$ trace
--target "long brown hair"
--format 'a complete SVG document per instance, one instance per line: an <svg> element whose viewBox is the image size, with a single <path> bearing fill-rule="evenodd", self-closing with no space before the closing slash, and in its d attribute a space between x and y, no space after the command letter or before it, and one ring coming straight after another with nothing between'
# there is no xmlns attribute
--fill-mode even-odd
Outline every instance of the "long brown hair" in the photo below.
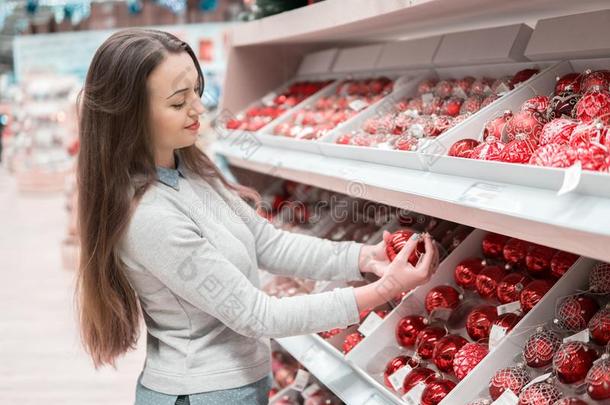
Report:
<svg viewBox="0 0 610 405"><path fill-rule="evenodd" d="M78 196L78 227L81 251L76 291L77 304L83 345L92 358L96 368L105 364L115 365L116 357L135 347L139 335L140 313L138 299L125 274L125 268L118 254L118 244L128 225L133 209L143 194L157 180L153 149L149 133L147 80L152 71L162 62L168 53L188 52L198 71L200 97L203 92L203 75L195 54L189 45L169 33L147 29L127 29L113 34L96 51L89 68L84 87L79 96L79 129L80 147L77 172ZM241 186L229 184L210 159L195 145L180 149L180 157L185 166L205 180L218 179L226 187L251 200L260 201L257 191Z"/></svg>

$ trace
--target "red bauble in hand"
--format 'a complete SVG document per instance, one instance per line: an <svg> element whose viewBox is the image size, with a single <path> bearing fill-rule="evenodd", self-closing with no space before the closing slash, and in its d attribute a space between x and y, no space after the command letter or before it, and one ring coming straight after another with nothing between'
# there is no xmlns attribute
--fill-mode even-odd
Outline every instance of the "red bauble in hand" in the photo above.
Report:
<svg viewBox="0 0 610 405"><path fill-rule="evenodd" d="M518 395L524 387L531 379L528 372L522 367L510 367L501 369L495 372L489 384L489 393L493 400L495 400L500 397L505 390L509 389L516 395Z"/></svg>
<svg viewBox="0 0 610 405"><path fill-rule="evenodd" d="M521 111L515 114L511 120L507 123L504 129L505 139L507 141L511 141L515 139L517 134L525 134L534 144L538 143L543 128L547 121L541 113L530 110L525 111Z"/></svg>
<svg viewBox="0 0 610 405"><path fill-rule="evenodd" d="M473 309L467 317L466 324L466 329L470 337L475 341L477 341L488 338L492 325L498 316L496 307L491 305L483 305Z"/></svg>
<svg viewBox="0 0 610 405"><path fill-rule="evenodd" d="M511 81L511 85L515 86L520 83L524 82L528 80L539 72L539 69L531 68L529 69L524 69L516 73L513 77Z"/></svg>
<svg viewBox="0 0 610 405"><path fill-rule="evenodd" d="M457 284L462 287L466 289L475 289L475 285L476 277L484 267L481 259L477 258L470 258L462 261L455 267L454 272L454 278Z"/></svg>
<svg viewBox="0 0 610 405"><path fill-rule="evenodd" d="M503 149L500 156L501 161L509 163L517 163L524 164L529 162L536 146L525 134L517 134L515 140L509 142Z"/></svg>
<svg viewBox="0 0 610 405"><path fill-rule="evenodd" d="M580 85L581 75L578 73L570 73L565 75L560 78L558 76L554 91L555 95L569 90L579 94L580 91Z"/></svg>
<svg viewBox="0 0 610 405"><path fill-rule="evenodd" d="M482 251L484 256L490 258L501 258L503 254L503 250L505 245L510 238L507 236L495 233L488 233L484 238L481 245Z"/></svg>
<svg viewBox="0 0 610 405"><path fill-rule="evenodd" d="M606 307L597 312L591 319L588 325L588 327L591 339L593 342L601 346L607 345L610 341L610 307Z"/></svg>
<svg viewBox="0 0 610 405"><path fill-rule="evenodd" d="M506 304L512 302L518 301L522 290L533 280L530 277L523 273L517 272L513 272L505 276L498 284L496 291L496 295L501 304Z"/></svg>
<svg viewBox="0 0 610 405"><path fill-rule="evenodd" d="M483 134L483 138L485 141L488 137L493 136L497 140L502 140L504 137L504 132L506 125L513 117L513 113L509 110L506 110L502 115L491 120L486 123L484 127Z"/></svg>
<svg viewBox="0 0 610 405"><path fill-rule="evenodd" d="M599 354L589 345L582 342L568 342L561 345L553 357L553 370L560 381L566 384L571 384L583 381Z"/></svg>
<svg viewBox="0 0 610 405"><path fill-rule="evenodd" d="M449 150L448 154L449 156L466 158L470 158L472 153L473 149L479 145L479 141L472 139L463 139L454 143Z"/></svg>
<svg viewBox="0 0 610 405"><path fill-rule="evenodd" d="M598 263L591 271L589 275L589 287L592 292L596 293L609 294L610 292L610 264L606 263Z"/></svg>
<svg viewBox="0 0 610 405"><path fill-rule="evenodd" d="M447 335L440 339L435 345L432 358L434 363L441 372L452 372L453 368L453 359L458 350L463 346L469 342L466 339L458 335Z"/></svg>
<svg viewBox="0 0 610 405"><path fill-rule="evenodd" d="M421 382L426 383L426 384L438 379L438 375L432 370L426 367L420 366L415 368L405 376L405 378L403 381L403 392L406 393L412 389L416 385Z"/></svg>
<svg viewBox="0 0 610 405"><path fill-rule="evenodd" d="M545 96L536 96L529 99L524 102L521 107L521 111L531 110L539 113L545 115L549 105L549 97Z"/></svg>
<svg viewBox="0 0 610 405"><path fill-rule="evenodd" d="M494 322L494 324L506 329L507 332L511 331L521 319L521 316L514 313L506 313L499 316Z"/></svg>
<svg viewBox="0 0 610 405"><path fill-rule="evenodd" d="M572 296L565 299L558 305L556 314L559 326L566 330L574 332L580 331L586 328L591 319L599 309L599 306L596 301L589 297L585 296Z"/></svg>
<svg viewBox="0 0 610 405"><path fill-rule="evenodd" d="M610 123L610 94L607 90L599 91L593 90L584 94L580 100L577 103L575 107L575 112L576 118L586 123L591 122L597 118L606 124Z"/></svg>
<svg viewBox="0 0 610 405"><path fill-rule="evenodd" d="M402 318L397 324L395 333L397 342L404 347L414 347L418 334L426 327L428 322L421 316L415 315L411 315Z"/></svg>
<svg viewBox="0 0 610 405"><path fill-rule="evenodd" d="M386 253L391 262L396 256L404 246L414 233L407 230L400 230L393 233L390 237L390 242L386 246ZM417 247L410 256L408 260L412 265L416 265L419 258L425 251L425 245L423 239L418 242Z"/></svg>
<svg viewBox="0 0 610 405"><path fill-rule="evenodd" d="M389 379L390 376L400 369L407 365L413 368L417 366L418 362L413 359L412 357L404 355L400 355L390 360L386 366L384 373L384 382L387 387L393 389L393 387Z"/></svg>
<svg viewBox="0 0 610 405"><path fill-rule="evenodd" d="M555 385L545 382L541 382L532 385L526 388L520 393L518 405L553 405L555 402L563 397L562 393Z"/></svg>
<svg viewBox="0 0 610 405"><path fill-rule="evenodd" d="M579 90L584 93L597 88L608 91L610 90L610 71L606 70L602 70L594 71L587 69L581 77L580 86Z"/></svg>
<svg viewBox="0 0 610 405"><path fill-rule="evenodd" d="M449 393L456 385L456 383L450 380L444 379L440 379L428 383L422 394L420 402L423 405L436 405L440 403Z"/></svg>
<svg viewBox="0 0 610 405"><path fill-rule="evenodd" d="M511 238L505 245L503 251L503 257L507 263L513 266L520 267L525 264L525 260L530 243L516 238Z"/></svg>
<svg viewBox="0 0 610 405"><path fill-rule="evenodd" d="M551 261L551 274L555 277L560 278L574 264L579 257L579 256L574 254L562 251L556 252Z"/></svg>
<svg viewBox="0 0 610 405"><path fill-rule="evenodd" d="M561 345L562 341L561 337L556 333L552 331L540 328L532 335L528 338L524 346L523 355L525 361L527 365L533 368L540 368L551 364L554 355Z"/></svg>
<svg viewBox="0 0 610 405"><path fill-rule="evenodd" d="M485 266L477 276L476 278L475 285L477 291L481 297L489 299L491 298L495 298L498 284L506 274L505 269L499 266Z"/></svg>
<svg viewBox="0 0 610 405"><path fill-rule="evenodd" d="M424 329L419 333L417 338L416 343L417 352L422 359L431 359L433 354L434 348L436 344L441 338L447 334L446 330L444 328L433 326L429 326Z"/></svg>
<svg viewBox="0 0 610 405"><path fill-rule="evenodd" d="M461 380L471 371L475 368L478 363L488 354L488 349L486 345L475 343L468 343L459 350L454 357L453 370L456 377Z"/></svg>
<svg viewBox="0 0 610 405"><path fill-rule="evenodd" d="M535 280L528 284L523 290L520 296L520 300L522 311L525 313L529 312L542 298L552 287L552 282L546 279L541 279L539 280Z"/></svg>
<svg viewBox="0 0 610 405"><path fill-rule="evenodd" d="M550 263L557 250L552 248L540 245L534 244L529 247L526 257L525 261L527 269L534 275L541 275L550 270Z"/></svg>
<svg viewBox="0 0 610 405"><path fill-rule="evenodd" d="M610 358L605 354L604 357L593 365L586 376L587 392L592 399L599 401L605 400L610 398Z"/></svg>
<svg viewBox="0 0 610 405"><path fill-rule="evenodd" d="M448 285L441 285L431 289L427 294L425 298L425 307L427 312L430 313L435 310L440 308L453 309L457 307L460 301L460 294L456 289Z"/></svg>
<svg viewBox="0 0 610 405"><path fill-rule="evenodd" d="M364 337L361 333L357 332L356 332L349 334L345 339L342 346L343 352L344 353L346 354L352 350Z"/></svg>
<svg viewBox="0 0 610 405"><path fill-rule="evenodd" d="M499 161L501 157L501 153L505 146L504 144L493 136L488 136L483 143L474 148L471 154L471 158L476 159L482 160Z"/></svg>
<svg viewBox="0 0 610 405"><path fill-rule="evenodd" d="M567 144L573 131L578 125L576 122L570 119L562 118L557 118L545 124L542 130L539 141L539 145L545 145L553 143L558 144Z"/></svg>

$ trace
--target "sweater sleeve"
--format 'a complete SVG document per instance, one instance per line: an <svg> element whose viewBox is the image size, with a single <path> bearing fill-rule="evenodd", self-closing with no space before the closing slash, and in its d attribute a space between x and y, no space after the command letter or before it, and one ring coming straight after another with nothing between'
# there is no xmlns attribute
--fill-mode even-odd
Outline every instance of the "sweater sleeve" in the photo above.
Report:
<svg viewBox="0 0 610 405"><path fill-rule="evenodd" d="M151 273L176 295L217 319L236 332L248 337L279 337L313 333L338 327L343 328L358 322L358 310L353 288L343 288L324 293L284 298L270 297L254 286L242 272L216 249L211 242L201 235L199 229L190 219L177 213L159 212L153 210L137 211L132 218L122 244L122 254L128 266L136 266Z"/></svg>
<svg viewBox="0 0 610 405"><path fill-rule="evenodd" d="M258 215L254 209L238 196L217 182L215 189L231 207L233 212L248 226L255 238L257 259L260 267L274 274L317 280L340 280L353 281L363 279L359 267L359 255L362 244L353 241L337 242L312 236L294 233L279 229L274 226L267 220Z"/></svg>

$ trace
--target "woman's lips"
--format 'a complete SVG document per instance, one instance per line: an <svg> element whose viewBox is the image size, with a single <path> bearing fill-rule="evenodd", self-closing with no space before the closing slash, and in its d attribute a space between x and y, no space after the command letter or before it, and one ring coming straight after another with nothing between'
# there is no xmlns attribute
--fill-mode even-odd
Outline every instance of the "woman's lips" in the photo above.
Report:
<svg viewBox="0 0 610 405"><path fill-rule="evenodd" d="M200 125L199 121L196 121L196 122L187 127L186 128L186 129L193 130L198 130L200 126Z"/></svg>

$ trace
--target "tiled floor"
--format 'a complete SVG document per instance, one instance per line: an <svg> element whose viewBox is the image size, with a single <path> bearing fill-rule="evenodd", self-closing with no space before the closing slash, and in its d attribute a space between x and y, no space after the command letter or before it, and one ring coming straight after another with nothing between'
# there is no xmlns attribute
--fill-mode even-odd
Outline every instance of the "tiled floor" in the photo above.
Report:
<svg viewBox="0 0 610 405"><path fill-rule="evenodd" d="M133 405L134 386L144 359L144 335L140 340L138 350L127 355L118 362L117 370L106 368L96 371L80 345L73 303L73 287L74 273L62 269L60 244L66 233L67 217L64 194L58 193L46 196L26 195L18 193L15 179L0 166L0 404L70 405L75 404Z"/></svg>

